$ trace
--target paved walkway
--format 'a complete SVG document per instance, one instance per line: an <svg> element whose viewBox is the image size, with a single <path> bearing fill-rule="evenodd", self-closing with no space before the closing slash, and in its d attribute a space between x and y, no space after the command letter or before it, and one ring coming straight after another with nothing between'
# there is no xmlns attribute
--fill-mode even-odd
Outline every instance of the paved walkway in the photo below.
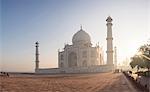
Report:
<svg viewBox="0 0 150 92"><path fill-rule="evenodd" d="M0 85L2 89L2 92L141 92L136 90L135 89L122 73L117 74L111 73L100 73L98 74L82 74L64 75L60 76L60 75L40 77L31 76L29 77L18 77L2 78L2 80L0 80L2 83Z"/></svg>

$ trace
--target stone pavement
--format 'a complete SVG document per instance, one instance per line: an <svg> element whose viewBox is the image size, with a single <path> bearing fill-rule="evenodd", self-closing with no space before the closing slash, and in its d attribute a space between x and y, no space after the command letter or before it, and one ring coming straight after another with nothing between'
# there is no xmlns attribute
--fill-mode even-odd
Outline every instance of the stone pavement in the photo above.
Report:
<svg viewBox="0 0 150 92"><path fill-rule="evenodd" d="M17 77L1 78L0 82L3 84L0 84L0 85L2 89L2 92L141 92L137 90L136 90L126 78L122 73L115 74L113 73L99 73L97 74L74 74L62 75L44 76L40 77L40 75L25 77Z"/></svg>

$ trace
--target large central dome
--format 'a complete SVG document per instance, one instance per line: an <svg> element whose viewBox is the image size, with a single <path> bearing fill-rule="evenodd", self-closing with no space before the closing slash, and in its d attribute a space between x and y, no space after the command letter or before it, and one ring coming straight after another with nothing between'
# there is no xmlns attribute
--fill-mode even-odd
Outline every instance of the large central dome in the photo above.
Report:
<svg viewBox="0 0 150 92"><path fill-rule="evenodd" d="M90 44L91 42L91 40L89 34L85 32L82 28L82 25L81 28L77 33L75 33L72 39L72 43L75 44Z"/></svg>

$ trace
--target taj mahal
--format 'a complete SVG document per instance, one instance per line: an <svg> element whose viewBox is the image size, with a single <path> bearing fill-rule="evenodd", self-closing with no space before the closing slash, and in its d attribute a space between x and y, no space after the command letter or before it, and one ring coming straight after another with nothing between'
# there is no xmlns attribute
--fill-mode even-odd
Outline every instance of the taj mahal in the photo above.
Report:
<svg viewBox="0 0 150 92"><path fill-rule="evenodd" d="M89 34L82 28L82 25L80 29L80 30L75 33L72 38L72 44L65 44L65 45L62 51L58 51L58 68L39 68L39 52L38 50L39 44L40 43L36 42L36 52L35 57L36 55L35 66L35 73L40 74L48 74L65 73L84 73L101 72L106 72L111 71L114 69L113 54L113 45L112 28L112 19L109 15L106 20L107 24L106 23L107 29L107 39L106 37L107 43L107 52L106 50L107 56L107 62L105 65L104 60L104 53L102 47L101 47L98 45L97 45L93 47L91 42L91 38Z"/></svg>

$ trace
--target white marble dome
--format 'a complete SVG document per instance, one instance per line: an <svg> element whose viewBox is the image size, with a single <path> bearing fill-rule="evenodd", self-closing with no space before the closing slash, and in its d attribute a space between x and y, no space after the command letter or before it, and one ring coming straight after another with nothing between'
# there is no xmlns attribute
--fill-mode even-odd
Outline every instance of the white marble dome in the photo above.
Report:
<svg viewBox="0 0 150 92"><path fill-rule="evenodd" d="M75 44L87 43L91 43L91 39L88 33L83 30L81 26L81 29L76 33L74 35L72 39L72 43Z"/></svg>

